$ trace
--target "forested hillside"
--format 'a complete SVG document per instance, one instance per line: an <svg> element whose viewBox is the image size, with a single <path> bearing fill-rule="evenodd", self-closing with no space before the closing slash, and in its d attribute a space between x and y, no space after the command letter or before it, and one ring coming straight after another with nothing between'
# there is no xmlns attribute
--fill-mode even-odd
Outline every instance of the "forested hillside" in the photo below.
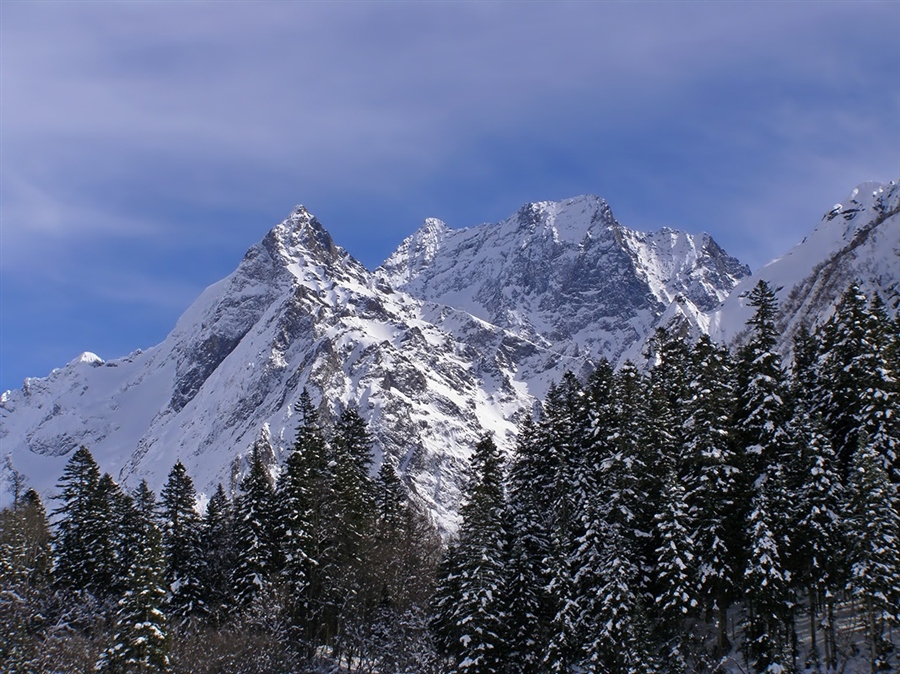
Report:
<svg viewBox="0 0 900 674"><path fill-rule="evenodd" d="M299 423L293 448L281 470L265 435L255 444L249 466L232 495L221 486L202 508L184 464L176 463L158 497L143 483L130 494L101 472L87 447L72 454L48 511L18 473L12 472L13 506L0 513L0 619L10 632L0 643L0 670L12 672L292 672L347 671L380 673L707 672L896 671L900 664L900 389L900 319L852 284L824 325L798 333L789 370L776 351L776 295L761 281L748 296L754 311L745 343L731 351L705 337L692 344L660 329L651 343L651 371L602 362L585 382L568 373L550 389L538 413L522 423L514 453L506 459L488 434L474 447L458 533L445 545L388 460L373 474L372 442L361 416L351 408L334 420L323 420L306 391L297 405Z"/></svg>

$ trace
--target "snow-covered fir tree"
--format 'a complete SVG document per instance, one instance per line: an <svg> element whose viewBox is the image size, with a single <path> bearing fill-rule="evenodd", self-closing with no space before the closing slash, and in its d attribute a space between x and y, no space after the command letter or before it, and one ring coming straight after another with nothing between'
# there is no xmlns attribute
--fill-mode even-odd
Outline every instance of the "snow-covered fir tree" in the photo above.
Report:
<svg viewBox="0 0 900 674"><path fill-rule="evenodd" d="M503 464L500 453L491 437L486 436L476 445L471 460L471 481L465 491L465 500L460 509L461 521L458 539L452 554L452 562L448 563L440 580L446 600L442 607L447 613L437 628L448 630L442 639L452 663L450 671L485 674L501 670L506 654L503 638L504 622L501 599L505 582L505 532L503 528Z"/></svg>
<svg viewBox="0 0 900 674"><path fill-rule="evenodd" d="M726 628L728 607L735 599L741 583L743 530L738 492L743 484L735 452L731 410L734 393L734 374L727 350L713 344L708 337L702 337L694 347L691 359L688 410L685 425L685 444L682 451L682 470L684 474L685 498L694 527L691 533L697 555L698 589L701 606L708 613L715 616L717 638L716 651L720 656L730 649Z"/></svg>
<svg viewBox="0 0 900 674"><path fill-rule="evenodd" d="M167 595L164 576L165 564L160 531L152 516L143 508L139 510L135 508L134 519L142 544L136 553L129 569L124 596L119 600L112 644L102 654L95 667L96 671L117 674L162 673L170 671L168 652L167 621L164 609Z"/></svg>
<svg viewBox="0 0 900 674"><path fill-rule="evenodd" d="M848 532L851 545L849 553L850 569L848 588L859 606L869 648L872 672L893 670L889 659L892 648L885 635L900 624L900 500L895 486L890 483L881 456L864 431L858 435L858 448L852 459L848 488L849 504Z"/></svg>
<svg viewBox="0 0 900 674"><path fill-rule="evenodd" d="M811 414L805 404L798 403L792 427L796 457L795 472L800 478L789 490L789 497L794 504L795 522L793 529L791 554L795 585L807 589L810 641L810 661L815 665L821 663L832 668L836 666L835 610L837 598L843 587L845 574L844 517L845 495L833 449L824 424L818 415ZM822 627L824 653L820 656L817 636L819 623Z"/></svg>
<svg viewBox="0 0 900 674"><path fill-rule="evenodd" d="M269 475L263 460L263 453L269 451L264 437L255 443L251 452L248 473L241 482L238 496L235 502L235 567L232 580L236 607L249 608L255 598L267 590L278 568L278 552L275 530L275 510L274 494Z"/></svg>
<svg viewBox="0 0 900 674"><path fill-rule="evenodd" d="M548 454L537 440L537 428L529 415L520 426L515 450L511 459L506 482L507 494L506 519L509 538L508 577L503 600L506 614L505 629L508 671L518 674L536 673L542 671L542 660L548 644L552 605L546 589L550 580L548 560L552 554L553 467Z"/></svg>
<svg viewBox="0 0 900 674"><path fill-rule="evenodd" d="M778 504L787 490L780 464L774 464L756 483L748 519L748 547L746 567L744 574L745 594L745 636L744 647L747 659L755 672L781 672L792 665L793 610L792 581L786 561L789 541L784 534L782 517L778 512Z"/></svg>
<svg viewBox="0 0 900 674"><path fill-rule="evenodd" d="M100 470L90 451L82 446L69 458L57 486L60 505L51 513L58 518L54 539L54 579L59 586L76 591L92 588L98 564L93 546L95 540L98 514L96 510L98 485L100 480Z"/></svg>
<svg viewBox="0 0 900 674"><path fill-rule="evenodd" d="M178 461L172 469L160 494L163 533L162 541L166 564L165 578L169 594L170 618L189 616L200 611L203 597L200 550L200 517L196 509L196 492L193 482L182 463Z"/></svg>
<svg viewBox="0 0 900 674"><path fill-rule="evenodd" d="M202 594L201 608L206 621L215 627L221 625L232 606L232 576L235 565L236 542L234 535L234 521L233 504L220 483L209 501L202 522L200 532L200 571Z"/></svg>
<svg viewBox="0 0 900 674"><path fill-rule="evenodd" d="M684 486L673 469L665 480L661 511L655 515L658 544L654 573L659 591L654 600L655 608L663 638L668 641L667 666L671 671L685 671L691 651L689 621L692 617L699 615L699 570L697 563L696 545L692 537L695 525L686 501Z"/></svg>

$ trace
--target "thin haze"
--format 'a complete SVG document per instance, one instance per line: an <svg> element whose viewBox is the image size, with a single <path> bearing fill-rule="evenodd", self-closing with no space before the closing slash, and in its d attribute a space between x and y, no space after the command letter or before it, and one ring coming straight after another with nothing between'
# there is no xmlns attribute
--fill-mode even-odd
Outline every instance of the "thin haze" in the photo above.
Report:
<svg viewBox="0 0 900 674"><path fill-rule="evenodd" d="M900 179L900 2L371 3L189 2L178 3L0 2L0 219L0 389L19 387L25 376L43 376L87 349L110 359L160 342L199 291L233 271L244 251L300 202L314 212L341 245L372 269L429 215L458 227L506 218L524 202L593 193L607 198L620 222L637 230L668 226L711 233L725 249L755 267L782 253L812 229L823 213L861 181Z"/></svg>

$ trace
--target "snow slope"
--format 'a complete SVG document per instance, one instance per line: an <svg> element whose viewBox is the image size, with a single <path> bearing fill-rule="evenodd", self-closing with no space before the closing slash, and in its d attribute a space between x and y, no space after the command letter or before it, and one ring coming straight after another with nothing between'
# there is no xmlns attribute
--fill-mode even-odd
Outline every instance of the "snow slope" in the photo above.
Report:
<svg viewBox="0 0 900 674"><path fill-rule="evenodd" d="M35 378L0 396L0 470L20 471L47 498L73 450L88 445L102 467L131 489L143 478L158 492L176 459L184 462L200 491L208 494L219 482L234 490L253 442L263 433L271 439L273 472L294 438L293 405L306 385L328 420L346 405L357 405L376 436L376 466L385 455L400 468L410 489L430 508L442 529L451 531L471 449L481 434L490 430L504 449L512 448L517 422L567 369L586 374L598 358L638 358L654 328L677 320L686 331L710 330L724 340L737 336L748 313L741 296L761 276L783 286L780 296L790 304L786 325L827 312L849 277L862 277L898 301L898 191L896 186L862 185L846 205L832 211L802 245L747 279L747 269L720 249L710 237L664 229L647 234L620 226L605 201L592 196L526 205L504 222L458 230L430 218L373 274L335 244L320 223L301 206L249 250L233 274L203 291L160 345L110 362L86 353L44 378Z"/></svg>
<svg viewBox="0 0 900 674"><path fill-rule="evenodd" d="M828 318L840 296L852 281L858 281L863 291L870 295L877 292L895 312L900 302L900 185L893 181L886 184L870 182L859 185L843 203L837 204L825 214L812 233L783 256L771 262L740 282L718 310L710 315L710 333L721 341L729 342L740 338L753 311L746 303L747 294L760 279L767 280L776 291L781 311L780 323L783 351L789 352L792 336L802 324L813 325Z"/></svg>
<svg viewBox="0 0 900 674"><path fill-rule="evenodd" d="M688 313L695 316L718 305L748 269L723 251L707 234L696 236L669 229L647 234L630 230L617 223L606 201L591 195L561 201L525 204L515 215L503 222L454 231L438 220L427 220L375 273L386 282L417 297L452 306L572 358L618 360L647 338L672 303L694 306Z"/></svg>

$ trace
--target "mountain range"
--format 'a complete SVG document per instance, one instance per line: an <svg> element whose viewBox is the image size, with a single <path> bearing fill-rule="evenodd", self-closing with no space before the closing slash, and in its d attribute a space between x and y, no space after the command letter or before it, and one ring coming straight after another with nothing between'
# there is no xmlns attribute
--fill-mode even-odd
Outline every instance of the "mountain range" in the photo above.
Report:
<svg viewBox="0 0 900 674"><path fill-rule="evenodd" d="M452 531L471 448L487 430L505 451L513 446L517 425L567 369L585 376L602 357L618 365L628 359L646 366L645 343L658 327L670 327L692 337L704 332L723 342L739 340L750 312L745 296L760 278L771 282L781 303L782 350L789 356L790 337L801 324L824 321L850 280L859 280L864 291L878 291L895 312L900 296L900 185L864 183L826 214L805 240L754 274L706 234L695 235L667 228L645 234L620 225L605 200L592 196L527 204L503 222L453 230L438 219L428 219L376 270L370 271L334 242L320 222L301 205L249 250L233 273L201 293L161 344L109 362L87 352L43 378L31 378L0 397L0 471L17 470L48 497L70 454L81 445L89 447L102 468L131 488L142 478L157 492L177 459L183 461L202 494L210 494L220 482L234 491L254 441L265 437L272 449L268 458L273 474L291 443L297 423L294 406L305 386L326 420L336 417L346 405L357 406L374 436L375 468L385 459L396 464L413 494L431 510L441 530Z"/></svg>

